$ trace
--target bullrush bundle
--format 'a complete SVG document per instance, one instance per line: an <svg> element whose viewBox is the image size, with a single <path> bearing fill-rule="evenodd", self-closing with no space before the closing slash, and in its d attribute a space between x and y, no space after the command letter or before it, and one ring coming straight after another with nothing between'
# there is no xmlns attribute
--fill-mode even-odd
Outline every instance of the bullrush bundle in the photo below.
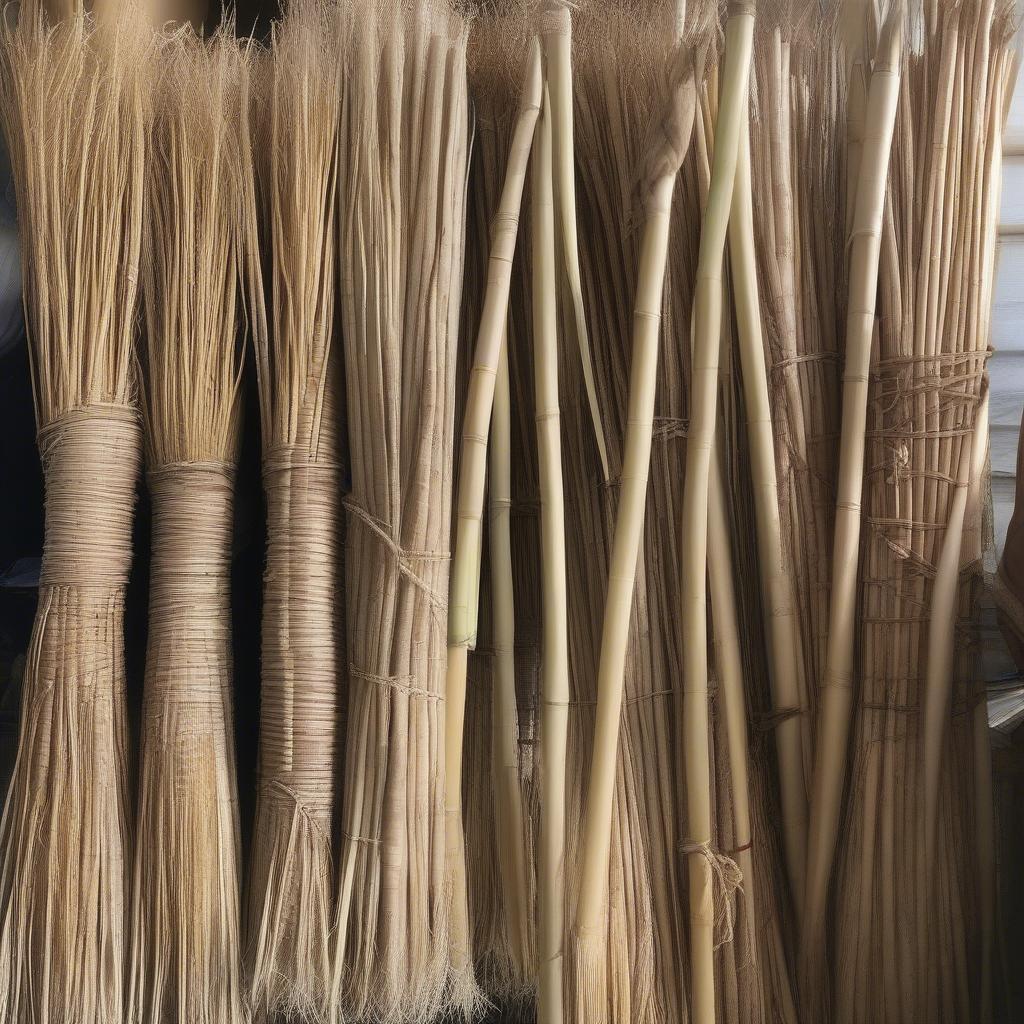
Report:
<svg viewBox="0 0 1024 1024"><path fill-rule="evenodd" d="M145 92L146 34L134 4L98 19L79 12L51 25L35 4L23 4L16 25L6 18L0 33L0 105L16 183L39 447L46 479L46 534L36 619L28 652L17 760L0 830L0 1019L93 1024L123 1020L127 958L126 908L131 859L123 634L124 595L131 556L131 527L142 432L135 397L134 346L145 179L147 101Z"/></svg>
<svg viewBox="0 0 1024 1024"><path fill-rule="evenodd" d="M456 362L464 244L469 125L466 85L466 22L445 3L425 0L405 10L381 1L353 9L344 45L348 67L340 136L338 206L341 312L352 489L346 500L347 537L346 580L348 685L343 814L338 865L334 995L346 1015L391 1021L427 1020L447 1008L469 1012L478 998L471 957L461 812L461 723L464 688L446 689L449 551L451 542Z"/></svg>
<svg viewBox="0 0 1024 1024"><path fill-rule="evenodd" d="M314 0L295 3L276 31L263 73L259 131L270 284L267 340L257 346L267 519L267 555L263 615L263 667L258 800L248 890L247 952L252 1004L257 1014L287 1012L320 1018L327 1013L330 984L330 936L333 900L332 827L336 802L340 649L339 552L342 449L339 398L339 347L335 325L337 229L338 131L342 94L338 9Z"/></svg>
<svg viewBox="0 0 1024 1024"><path fill-rule="evenodd" d="M233 491L240 438L242 286L257 294L262 285L253 265L257 244L255 194L248 130L250 65L247 52L223 31L204 44L188 29L162 40L155 61L149 208L143 260L147 330L142 363L148 482L152 498L152 569L149 637L140 757L138 831L132 899L132 947L129 1016L138 1021L240 1022L248 1019L243 1000L240 924L240 852L232 715L230 575Z"/></svg>

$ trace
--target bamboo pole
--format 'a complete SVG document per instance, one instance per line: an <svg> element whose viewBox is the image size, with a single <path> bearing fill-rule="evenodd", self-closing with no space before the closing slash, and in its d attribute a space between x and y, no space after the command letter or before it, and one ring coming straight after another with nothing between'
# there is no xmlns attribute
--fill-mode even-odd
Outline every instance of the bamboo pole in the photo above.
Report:
<svg viewBox="0 0 1024 1024"><path fill-rule="evenodd" d="M542 777L538 899L541 917L539 930L540 994L538 1018L543 1024L559 1024L563 1019L564 884L565 833L565 770L569 701L567 594L565 563L565 537L558 383L558 336L553 157L553 106L547 89L533 169L531 198L535 398L540 492L543 607L543 634L541 694L541 751Z"/></svg>
<svg viewBox="0 0 1024 1024"><path fill-rule="evenodd" d="M612 815L625 666L636 569L642 534L651 451L654 402L657 378L659 331L673 192L676 176L690 144L696 106L696 87L692 70L675 86L665 124L665 150L656 154L650 165L658 169L647 196L634 305L628 405L618 511L615 524L601 637L594 741L589 780L586 788L580 888L573 929L575 1019L589 1023L603 1021L607 1014L605 927L604 917L612 831Z"/></svg>
<svg viewBox="0 0 1024 1024"><path fill-rule="evenodd" d="M554 198L563 256L562 268L565 273L573 308L572 323L575 331L590 412L604 479L609 479L607 444L598 401L591 349L584 308L579 258L576 203L573 109L572 102L571 18L568 0L544 0L537 17L546 63L546 80L551 98L553 151Z"/></svg>
<svg viewBox="0 0 1024 1024"><path fill-rule="evenodd" d="M825 991L823 972L827 903L846 768L846 757L853 696L853 655L868 384L882 222L890 151L899 94L902 39L902 11L895 7L882 27L869 90L851 245L846 351L843 384L842 423L829 628L825 675L820 688L820 709L808 839L807 888L801 932L804 975L803 998L820 1013Z"/></svg>
<svg viewBox="0 0 1024 1024"><path fill-rule="evenodd" d="M723 258L748 89L755 7L746 3L731 3L725 31L725 56L709 191L702 224L695 295L690 428L688 436L681 527L682 574L683 700L684 754L689 835L683 845L689 867L691 1006L695 1024L712 1024L715 1016L714 933L716 916L714 882L719 854L713 850L709 734L706 589L709 481L716 423L722 300Z"/></svg>
<svg viewBox="0 0 1024 1024"><path fill-rule="evenodd" d="M456 504L456 537L449 604L445 750L446 806L446 842L449 858L464 865L462 818L462 763L468 653L476 644L484 495L488 436L493 412L496 378L502 361L512 270L525 177L540 107L542 77L539 45L534 44L530 51L501 199L494 219L488 278L466 404ZM469 918L455 918L452 923L452 946L469 958ZM508 838L522 835L521 823ZM513 714L515 694L513 676L511 691ZM520 891L525 902L525 876Z"/></svg>
<svg viewBox="0 0 1024 1024"><path fill-rule="evenodd" d="M792 897L798 915L803 902L806 864L807 795L798 714L808 711L800 707L802 663L792 581L782 542L778 483L776 475L773 426L762 332L755 256L749 132L741 131L729 227L730 256L737 320L740 358L753 483L759 571L767 626L771 687L776 713L792 716L780 720L775 728L782 806L784 847Z"/></svg>

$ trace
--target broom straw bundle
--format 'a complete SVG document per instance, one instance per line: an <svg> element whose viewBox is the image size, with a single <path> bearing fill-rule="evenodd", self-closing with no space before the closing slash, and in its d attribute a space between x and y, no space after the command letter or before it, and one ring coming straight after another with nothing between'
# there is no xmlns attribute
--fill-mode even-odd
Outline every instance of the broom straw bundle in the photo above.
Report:
<svg viewBox="0 0 1024 1024"><path fill-rule="evenodd" d="M122 1018L126 959L125 913L130 844L123 632L124 596L131 556L131 525L141 448L133 366L146 147L145 32L134 4L99 20L78 11L51 25L35 4L24 4L16 25L6 19L1 31L0 104L17 190L38 439L46 483L46 534L37 615L28 652L17 759L0 830L0 1019L44 1022L115 1022Z"/></svg>
<svg viewBox="0 0 1024 1024"><path fill-rule="evenodd" d="M269 341L257 346L268 542L263 619L263 665L259 787L248 898L248 951L253 1011L262 1014L280 1012L320 1019L327 1013L330 979L332 884L332 816L335 804L340 628L337 596L341 463L338 355L335 333L337 149L341 86L338 11L327 3L307 0L294 4L276 30L265 71L266 215L269 225L271 303Z"/></svg>
<svg viewBox="0 0 1024 1024"><path fill-rule="evenodd" d="M906 69L883 240L880 307L870 409L870 445L865 481L868 516L863 548L862 684L849 815L859 826L848 843L837 892L837 953L846 968L836 980L837 1020L981 1020L989 1013L990 939L967 924L975 920L991 936L991 879L976 837L986 814L974 804L975 786L984 784L983 750L979 758L973 711L977 701L971 621L976 580L963 552L974 546L967 524L971 475L980 476L986 444L983 392L991 297L1001 135L1010 60L1008 5L981 1L938 11L911 5L908 18L914 32L902 58ZM868 975L882 980L872 991L863 987Z"/></svg>
<svg viewBox="0 0 1024 1024"><path fill-rule="evenodd" d="M155 63L149 213L143 251L147 328L142 377L149 482L153 505L153 557L133 900L129 1017L142 1022L170 1017L196 1022L246 1021L241 978L239 830L231 712L230 581L233 487L240 440L240 286L261 287L252 259L257 248L255 194L248 131L249 56L224 29L205 44L187 29L163 39ZM187 963L190 977L182 984L182 969Z"/></svg>
<svg viewBox="0 0 1024 1024"><path fill-rule="evenodd" d="M349 685L343 829L340 854L333 996L349 1014L394 1022L427 1018L446 1010L471 1013L479 998L471 957L461 813L462 691L445 687L448 550L451 524L457 334L464 245L468 143L465 21L443 3L426 0L403 12L377 3L350 20L351 71L343 116L339 226L343 273L341 292L352 480L347 506L350 543L347 565Z"/></svg>

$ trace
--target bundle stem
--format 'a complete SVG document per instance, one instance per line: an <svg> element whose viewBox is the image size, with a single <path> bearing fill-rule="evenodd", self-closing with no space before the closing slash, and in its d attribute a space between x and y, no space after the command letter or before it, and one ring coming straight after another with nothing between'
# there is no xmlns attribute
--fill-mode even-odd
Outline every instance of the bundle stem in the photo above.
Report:
<svg viewBox="0 0 1024 1024"><path fill-rule="evenodd" d="M752 475L761 585L768 630L769 676L776 712L790 716L779 721L775 729L782 807L783 840L792 897L799 913L803 900L806 863L807 794L798 714L807 714L807 708L800 708L802 663L792 581L782 541L778 484L775 461L773 427L763 340L754 245L749 132L741 131L729 226L730 255Z"/></svg>
<svg viewBox="0 0 1024 1024"><path fill-rule="evenodd" d="M450 863L462 863L464 871L462 816L462 760L468 653L476 645L484 495L488 441L494 406L496 379L503 360L512 270L524 186L541 100L542 75L539 43L531 47L499 205L493 223L486 289L465 408L456 508L457 525L449 604L446 686L445 761L446 846ZM451 922L453 957L469 956L469 923L465 911L453 907ZM514 735L514 664L512 684L512 721L505 720L504 733ZM526 903L525 875L515 881L521 902ZM521 825L507 839L523 834ZM508 707L507 693L501 706Z"/></svg>
<svg viewBox="0 0 1024 1024"><path fill-rule="evenodd" d="M803 995L813 1003L824 996L824 950L827 898L834 857L845 774L854 688L853 663L868 385L887 174L900 86L901 12L896 6L882 26L869 89L851 240L850 272L833 563L825 673L820 689L819 722L809 821L807 882L801 935L804 969L808 973Z"/></svg>
<svg viewBox="0 0 1024 1024"><path fill-rule="evenodd" d="M543 611L541 746L542 782L539 863L539 902L541 917L539 932L540 978L539 1020L544 1024L559 1024L563 1019L564 874L566 762L569 697L567 595L558 377L557 282L552 152L553 114L550 91L546 89L532 179L533 320L535 397L541 513L541 543Z"/></svg>
<svg viewBox="0 0 1024 1024"><path fill-rule="evenodd" d="M602 937L607 890L619 729L624 687L624 675L637 563L643 527L650 462L658 361L658 347L673 192L677 173L690 145L696 107L696 85L691 71L675 88L667 115L666 139L672 139L662 158L651 163L660 168L647 196L634 303L629 388L618 511L615 523L601 635L594 742L585 805L580 888L574 923L576 1019L592 1021L602 1019L607 1007L600 962L607 956Z"/></svg>
<svg viewBox="0 0 1024 1024"><path fill-rule="evenodd" d="M546 81L551 101L552 119L554 200L562 247L562 264L572 301L574 325L594 434L604 479L608 480L610 474L606 439L601 417L583 299L578 244L572 92L571 17L567 0L545 0L538 17L546 64Z"/></svg>
<svg viewBox="0 0 1024 1024"><path fill-rule="evenodd" d="M696 1024L713 1024L715 1018L714 935L716 913L713 880L712 822L709 729L706 590L709 487L716 424L723 289L723 259L748 87L754 23L753 5L732 3L725 31L725 52L710 182L701 231L695 292L690 427L688 434L681 523L684 755L689 836L683 846L688 856L691 988L692 1015Z"/></svg>

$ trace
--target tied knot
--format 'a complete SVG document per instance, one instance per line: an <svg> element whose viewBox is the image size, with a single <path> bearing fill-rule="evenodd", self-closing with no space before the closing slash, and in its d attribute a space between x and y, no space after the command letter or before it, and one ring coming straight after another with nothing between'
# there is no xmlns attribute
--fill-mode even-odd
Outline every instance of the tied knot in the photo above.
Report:
<svg viewBox="0 0 1024 1024"><path fill-rule="evenodd" d="M714 910L714 949L716 950L733 941L736 911L736 895L743 890L743 878L741 870L731 857L712 848L710 842L696 842L687 838L678 845L683 856L700 856L706 860L711 874L711 897Z"/></svg>
<svg viewBox="0 0 1024 1024"><path fill-rule="evenodd" d="M136 485L141 459L141 427L136 409L124 406L98 404L72 409L40 429L37 439L46 478L45 539L41 585L116 588L125 587L132 556L132 524Z"/></svg>

